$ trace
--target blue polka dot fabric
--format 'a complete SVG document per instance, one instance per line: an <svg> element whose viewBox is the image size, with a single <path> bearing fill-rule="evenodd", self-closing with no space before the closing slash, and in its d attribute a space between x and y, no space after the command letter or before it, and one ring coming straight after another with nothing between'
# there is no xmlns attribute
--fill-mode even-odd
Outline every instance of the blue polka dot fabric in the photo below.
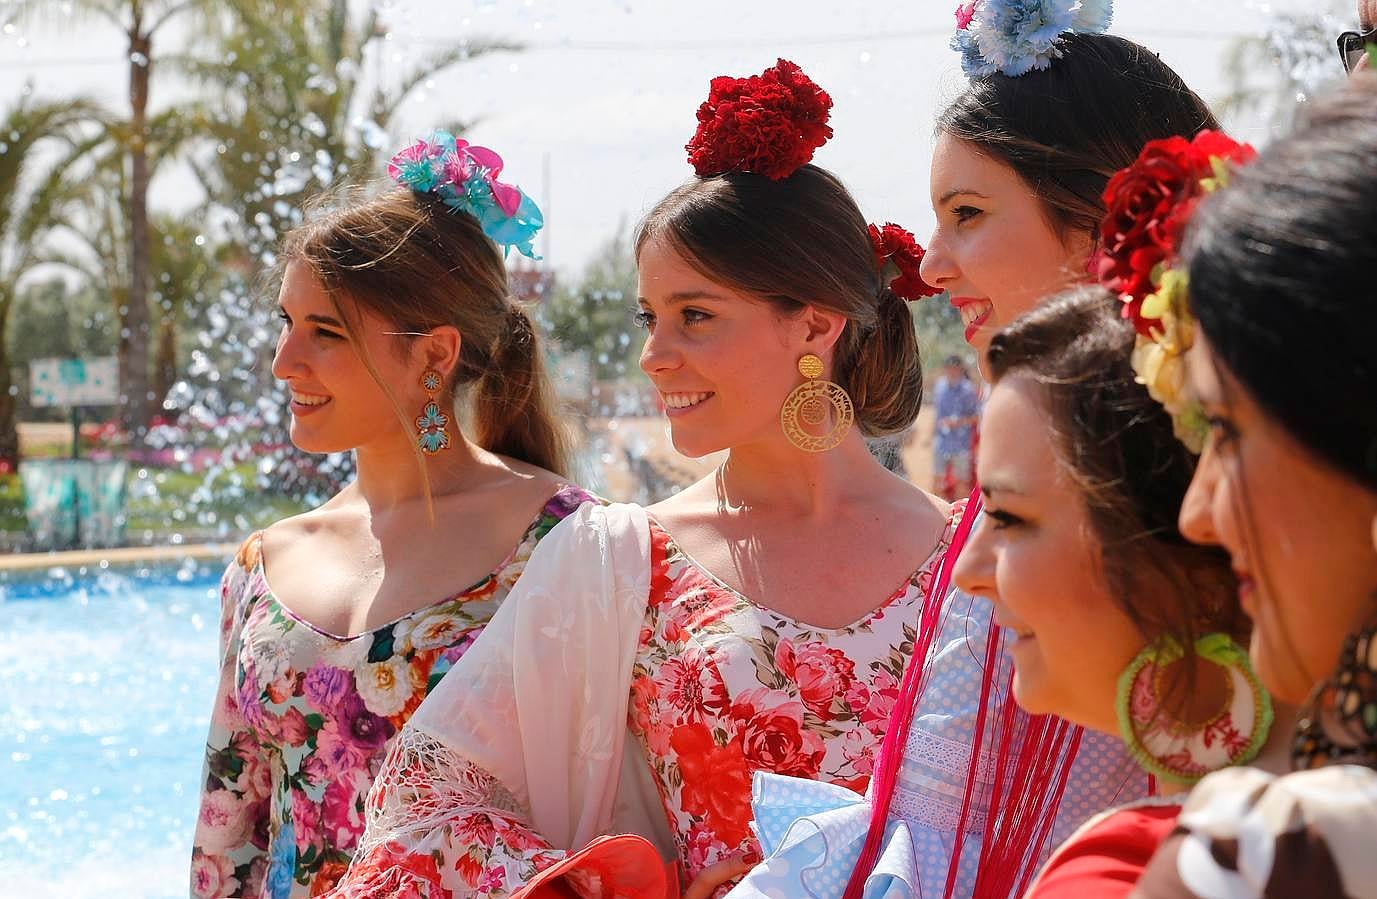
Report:
<svg viewBox="0 0 1377 899"><path fill-rule="evenodd" d="M953 590L948 595L929 682L914 718L897 780L883 854L865 891L865 897L938 897L944 895L958 832L970 761L972 734L979 709L992 607L988 601ZM867 798L838 786L762 773L756 775L753 799L756 830L766 858L728 895L737 899L808 896L817 899L839 899L858 859L872 810ZM1147 795L1147 781L1116 738L1088 731L1083 737L1052 832L1035 860L1037 866L1084 821L1100 811ZM952 895L958 897L973 895L988 809L985 800L992 776L993 758L977 759L976 781ZM1012 664L1005 654L1001 666Z"/></svg>
<svg viewBox="0 0 1377 899"><path fill-rule="evenodd" d="M758 771L753 782L754 827L766 858L728 894L735 899L797 899L803 897L834 899L842 895L861 852L870 819L870 806L864 797L843 787ZM906 823L896 820L889 824L878 861L862 893L866 899L901 899L918 896L913 842Z"/></svg>

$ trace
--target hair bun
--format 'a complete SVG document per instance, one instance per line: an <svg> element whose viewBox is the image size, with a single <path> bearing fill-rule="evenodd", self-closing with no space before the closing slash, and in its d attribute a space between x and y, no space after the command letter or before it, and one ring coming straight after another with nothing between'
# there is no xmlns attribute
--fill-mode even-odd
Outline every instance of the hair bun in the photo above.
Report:
<svg viewBox="0 0 1377 899"><path fill-rule="evenodd" d="M698 128L686 146L689 160L700 178L731 172L753 173L775 180L785 179L811 160L814 152L834 134L828 123L832 101L829 95L791 62L780 58L774 66L757 75L744 78L721 76L712 79L709 97L697 110Z"/></svg>

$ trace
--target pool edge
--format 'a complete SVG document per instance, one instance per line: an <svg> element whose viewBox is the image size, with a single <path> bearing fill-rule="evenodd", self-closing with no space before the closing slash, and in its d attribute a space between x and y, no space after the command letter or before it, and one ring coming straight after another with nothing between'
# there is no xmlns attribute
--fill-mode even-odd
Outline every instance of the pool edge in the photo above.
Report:
<svg viewBox="0 0 1377 899"><path fill-rule="evenodd" d="M142 562L161 562L188 559L230 558L239 548L239 543L210 543L206 544L151 546L41 553L0 555L0 571L17 571L63 567L93 566L105 562L114 566Z"/></svg>

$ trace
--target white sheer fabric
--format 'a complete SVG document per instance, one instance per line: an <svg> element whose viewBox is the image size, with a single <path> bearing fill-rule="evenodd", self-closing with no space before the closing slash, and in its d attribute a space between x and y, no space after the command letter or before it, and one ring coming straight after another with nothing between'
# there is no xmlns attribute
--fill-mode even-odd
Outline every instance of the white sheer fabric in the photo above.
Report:
<svg viewBox="0 0 1377 899"><path fill-rule="evenodd" d="M554 528L539 544L522 577L478 641L417 710L396 741L370 795L359 859L395 839L413 852L431 842L451 839L446 823L465 811L492 811L527 824L556 850L574 851L605 833L633 833L650 839L666 860L676 857L660 801L640 752L626 752L629 688L650 582L650 535L646 514L639 506L586 504ZM509 871L504 881L516 887L533 872ZM473 893L461 883L445 882L456 897Z"/></svg>

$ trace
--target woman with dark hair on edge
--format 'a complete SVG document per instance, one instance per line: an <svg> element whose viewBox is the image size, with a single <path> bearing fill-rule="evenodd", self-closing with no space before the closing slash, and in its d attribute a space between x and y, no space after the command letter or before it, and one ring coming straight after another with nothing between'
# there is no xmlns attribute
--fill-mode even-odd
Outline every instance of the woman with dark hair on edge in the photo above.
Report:
<svg viewBox="0 0 1377 899"><path fill-rule="evenodd" d="M985 511L955 570L958 586L995 602L995 621L1018 636L1012 647L1015 698L1030 713L1059 715L1082 726L1122 738L1139 764L1157 780L1159 794L1096 817L1057 849L1024 897L1035 899L1126 896L1174 822L1187 789L1208 773L1231 765L1254 764L1274 772L1284 770L1288 741L1285 727L1273 728L1272 701L1247 662L1246 627L1226 552L1189 543L1178 530L1177 518L1196 463L1196 455L1175 436L1180 426L1150 395L1133 366L1136 331L1113 294L1100 287L1080 287L1047 302L996 334L989 347L989 368L995 385L982 424L986 430L978 464Z"/></svg>
<svg viewBox="0 0 1377 899"><path fill-rule="evenodd" d="M958 8L955 40L971 84L939 117L930 188L937 224L920 267L924 281L946 292L960 311L984 376L989 378L985 351L994 333L1066 286L1091 280L1090 257L1097 244L1107 182L1151 140L1218 127L1202 100L1149 49L1107 33L1108 2L1023 4L1007 0L983 0ZM861 896L867 879L894 867L883 858L907 851L890 834L898 822L911 829L925 896L975 896L992 899L1021 895L1053 849L1094 813L1148 794L1148 781L1118 740L1050 716L1031 717L1019 712L1010 694L1011 665L988 601L957 592L937 619L939 631L897 702L869 798L869 829L863 840L810 823L825 839L794 842L780 855L785 879L796 890L800 870L843 869L848 899ZM961 752L934 740L934 725L957 711L982 725ZM738 891L744 898L753 880L778 886L768 860ZM923 823L935 817L949 821L937 843ZM798 807L833 809L837 802L814 795ZM757 802L757 824L782 815ZM791 832L787 814L778 834Z"/></svg>
<svg viewBox="0 0 1377 899"><path fill-rule="evenodd" d="M340 897L566 895L571 891L623 896L708 895L743 872L759 851L750 826L752 773L790 775L852 795L867 784L923 610L940 607L950 583L949 551L962 511L890 474L871 456L864 440L909 428L921 407L922 373L908 300L932 293L917 275L918 248L903 228L868 225L840 179L809 161L829 136L830 96L784 59L757 76L714 79L688 150L698 177L672 191L649 212L637 233L638 322L649 331L640 364L663 399L675 448L694 457L726 449L727 461L706 479L651 507L587 505L550 534L483 638L442 685L407 724L372 793L362 853L335 895ZM964 751L971 720L953 722L953 742Z"/></svg>
<svg viewBox="0 0 1377 899"><path fill-rule="evenodd" d="M1184 403L1196 408L1208 429L1205 448L1181 514L1181 531L1192 540L1227 549L1240 582L1241 605L1254 622L1250 652L1260 677L1279 699L1303 705L1291 746L1291 773L1278 777L1247 769L1219 772L1200 782L1186 803L1176 830L1152 861L1134 896L1161 897L1377 896L1377 630L1377 355L1370 342L1377 326L1373 289L1377 261L1377 79L1360 71L1341 91L1311 103L1293 134L1272 144L1197 209L1188 228L1172 311L1194 329L1195 341L1184 353Z"/></svg>
<svg viewBox="0 0 1377 899"><path fill-rule="evenodd" d="M281 248L280 333L272 370L291 392L291 440L307 453L356 452L357 478L319 508L273 524L245 542L222 581L221 679L211 720L191 872L192 896L304 897L329 890L348 866L362 831L362 806L387 749L406 720L487 625L541 539L590 495L564 478L566 444L542 365L542 350L527 315L510 295L501 246L528 252L541 214L518 189L498 181L503 163L496 153L438 132L393 158L393 185L370 196L339 198L285 237ZM472 427L458 427L461 408Z"/></svg>

